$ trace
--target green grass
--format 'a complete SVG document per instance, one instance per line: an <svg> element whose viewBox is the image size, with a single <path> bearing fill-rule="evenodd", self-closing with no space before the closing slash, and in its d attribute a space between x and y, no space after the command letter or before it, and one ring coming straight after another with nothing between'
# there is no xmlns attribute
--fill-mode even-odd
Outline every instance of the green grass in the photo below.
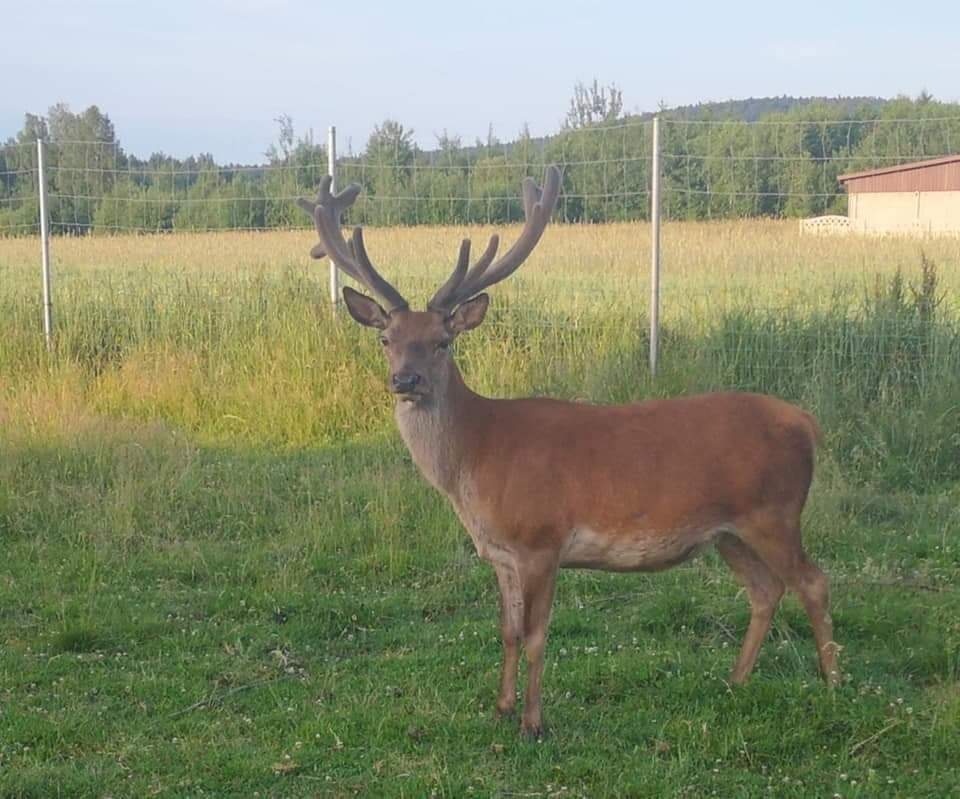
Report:
<svg viewBox="0 0 960 799"><path fill-rule="evenodd" d="M146 438L133 432L52 446L5 450L3 533L10 572L2 580L3 787L7 795L189 795L444 794L547 793L566 785L570 794L762 795L925 796L942 796L960 783L960 598L957 594L956 492L919 497L819 485L808 518L808 546L834 577L834 613L847 681L831 695L817 682L809 627L795 602L785 603L751 684L733 692L724 681L747 620L746 603L715 556L658 576L563 573L552 631L545 697L551 735L542 744L522 741L514 724L492 720L499 652L492 573L474 557L445 504L420 482L399 448L388 442L282 455L248 454L194 446L172 431L156 429Z"/></svg>
<svg viewBox="0 0 960 799"><path fill-rule="evenodd" d="M878 241L859 282L786 275L753 274L731 261L740 248L784 271L762 229L731 243L725 228L703 226L717 238L717 253L692 247L677 269L658 382L645 374L645 316L623 297L643 295L618 259L604 282L592 271L601 230L562 231L567 248L551 282L526 274L523 285L498 288L490 322L460 343L458 356L473 386L499 396L534 392L609 402L726 386L772 391L816 411L827 434L805 523L807 547L834 580L833 614L845 678L832 694L817 679L810 627L794 599L785 601L749 686L732 690L725 681L749 618L746 601L715 554L659 575L561 574L548 653L544 698L549 737L538 743L520 739L515 723L493 720L500 654L495 579L477 558L448 505L421 481L393 429L376 342L347 321L333 319L318 300L323 282L284 256L233 266L214 260L206 237L178 241L183 264L167 264L156 239L59 241L58 350L49 357L38 342L33 264L19 243L0 242L0 713L0 796L742 796L943 797L960 790L960 330L957 315L957 247L939 244L940 305L932 312L923 304L918 250ZM434 231L396 232L401 267L420 286L415 243L432 253ZM895 282L897 263L919 294ZM857 264L858 244L839 254Z"/></svg>

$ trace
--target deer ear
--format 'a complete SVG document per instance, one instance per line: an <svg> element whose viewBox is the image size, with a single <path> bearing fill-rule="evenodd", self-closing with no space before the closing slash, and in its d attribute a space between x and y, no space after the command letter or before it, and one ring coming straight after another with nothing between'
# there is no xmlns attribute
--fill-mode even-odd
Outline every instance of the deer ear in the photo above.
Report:
<svg viewBox="0 0 960 799"><path fill-rule="evenodd" d="M482 293L461 304L446 318L445 323L450 333L457 334L474 329L483 321L489 305L489 295Z"/></svg>
<svg viewBox="0 0 960 799"><path fill-rule="evenodd" d="M343 287L343 297L348 310L353 319L362 325L382 330L386 328L389 322L388 314L377 302L349 287Z"/></svg>

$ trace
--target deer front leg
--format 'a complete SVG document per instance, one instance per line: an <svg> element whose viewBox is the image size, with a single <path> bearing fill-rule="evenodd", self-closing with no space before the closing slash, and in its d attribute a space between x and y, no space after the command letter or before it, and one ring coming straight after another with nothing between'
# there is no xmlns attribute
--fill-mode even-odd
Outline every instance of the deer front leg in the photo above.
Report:
<svg viewBox="0 0 960 799"><path fill-rule="evenodd" d="M516 704L517 677L520 651L520 640L523 633L523 598L519 576L513 564L495 564L501 603L501 631L503 646L503 658L499 693L496 705L496 717L509 716L513 714Z"/></svg>
<svg viewBox="0 0 960 799"><path fill-rule="evenodd" d="M541 683L545 659L545 650L558 564L555 555L551 554L531 556L531 560L521 564L521 577L524 618L524 644L527 660L527 682L520 732L529 737L538 738L543 734Z"/></svg>

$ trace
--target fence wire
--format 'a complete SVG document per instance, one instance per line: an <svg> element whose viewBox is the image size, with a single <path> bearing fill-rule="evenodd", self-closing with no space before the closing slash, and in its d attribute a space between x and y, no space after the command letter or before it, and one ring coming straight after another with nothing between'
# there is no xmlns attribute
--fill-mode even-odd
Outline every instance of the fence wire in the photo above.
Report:
<svg viewBox="0 0 960 799"><path fill-rule="evenodd" d="M661 179L663 219L663 363L702 364L720 383L794 393L826 370L846 369L859 358L889 365L871 387L907 374L912 382L928 379L930 358L946 369L956 354L956 307L957 242L925 243L925 251L940 268L936 310L941 326L917 326L923 310L919 247L910 242L800 240L795 226L770 221L845 213L847 197L837 178L845 173L953 154L960 145L960 116L903 119L768 119L753 123L731 120L661 118ZM524 177L541 178L546 164L557 163L564 173L555 221L570 225L556 251L540 246L558 273L541 287L581 309L576 315L558 313L546 299L536 308L513 302L510 313L495 323L499 330L591 333L606 330L602 309L627 300L637 321L630 331L642 353L649 237L652 124L649 119L631 119L563 132L549 139L467 145L446 137L430 152L417 147L401 129L387 130L361 154L348 153L337 159L338 186L358 182L364 190L345 221L374 227L504 225L523 221L519 186ZM305 139L275 153L265 165L221 165L208 155L180 160L158 154L143 161L124 151L119 142L58 141L47 143L46 179L51 230L54 236L294 229L310 227L294 200L314 193L328 165L324 146ZM39 234L37 149L32 141L0 147L0 237L30 237ZM894 322L871 326L864 321L880 313ZM537 287L538 281L521 273L513 283ZM901 266L907 274L898 289L895 280Z"/></svg>
<svg viewBox="0 0 960 799"><path fill-rule="evenodd" d="M0 145L0 236L25 236L39 234L39 190L37 176L37 146L35 142L23 143L8 142Z"/></svg>
<svg viewBox="0 0 960 799"><path fill-rule="evenodd" d="M401 128L384 130L361 154L348 153L337 160L339 186L358 182L364 190L350 214L350 221L367 225L498 224L521 221L523 212L517 188L523 176L539 177L547 163L559 163L565 176L556 219L572 224L648 220L650 204L651 121L630 119L612 124L564 131L551 138L466 146L445 136L434 151L419 149ZM731 120L671 119L668 114L661 121L663 212L665 220L704 220L754 217L793 218L846 213L846 196L837 179L843 173L953 154L960 148L960 117L947 115L913 119L773 120L746 122ZM125 152L118 142L60 141L48 143L47 174L51 229L56 233L251 230L304 227L309 223L295 206L296 198L313 193L328 166L324 146L303 139L259 165L220 165L210 155L179 159L157 154L143 161ZM30 234L36 227L36 155L33 143L5 145L0 151L0 235Z"/></svg>

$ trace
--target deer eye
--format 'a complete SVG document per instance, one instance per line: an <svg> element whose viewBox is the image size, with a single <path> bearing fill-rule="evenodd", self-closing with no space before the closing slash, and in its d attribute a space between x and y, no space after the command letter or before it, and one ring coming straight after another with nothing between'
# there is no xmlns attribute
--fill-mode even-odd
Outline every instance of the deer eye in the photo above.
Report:
<svg viewBox="0 0 960 799"><path fill-rule="evenodd" d="M437 345L437 350L448 350L450 345L450 340L441 340Z"/></svg>
<svg viewBox="0 0 960 799"><path fill-rule="evenodd" d="M380 340L380 342L383 346L387 346L389 343L389 339L385 336L381 336L379 340Z"/></svg>

